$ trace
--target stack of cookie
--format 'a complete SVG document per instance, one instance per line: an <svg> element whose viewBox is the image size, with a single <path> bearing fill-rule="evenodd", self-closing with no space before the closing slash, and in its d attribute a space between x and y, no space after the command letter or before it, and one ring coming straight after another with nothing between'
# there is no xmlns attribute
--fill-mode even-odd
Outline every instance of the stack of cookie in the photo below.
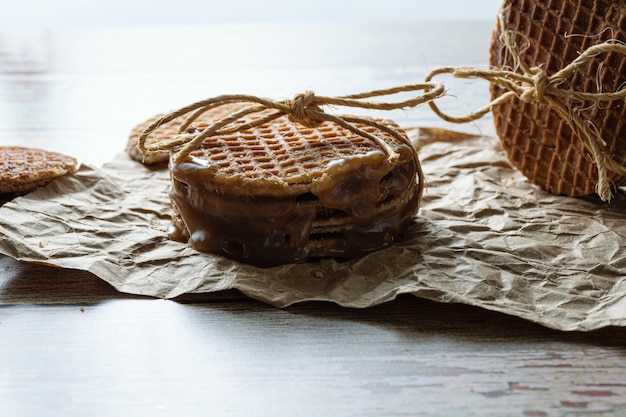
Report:
<svg viewBox="0 0 626 417"><path fill-rule="evenodd" d="M375 121L400 134L404 141L374 126L356 123L356 127L386 142L399 158L392 159L375 143L331 122L325 122L315 127L306 127L283 116L268 123L241 131L207 138L199 147L183 158L171 157L169 165L171 183L170 196L174 207L170 235L173 239L185 241L199 251L221 254L229 258L264 267L325 257L352 258L389 246L412 221L418 209L423 186L417 154L403 131L393 122L379 119ZM171 141L182 121L174 120L171 126L159 126L148 138L148 142ZM147 121L133 130L129 142L129 155L146 163L137 146L137 133L151 124ZM205 113L190 126L191 130L213 123L222 116L214 109ZM260 113L250 114L237 123L248 124L268 114Z"/></svg>
<svg viewBox="0 0 626 417"><path fill-rule="evenodd" d="M573 0L553 1L531 0L506 0L503 5L501 22L493 33L490 63L493 67L516 69L510 52L501 41L502 30L509 31L521 59L530 67L539 67L549 76L564 68L590 46L612 39L626 42L626 2L622 0L601 0L587 1ZM534 183L556 195L583 196L595 193L598 182L598 171L593 157L565 120L544 103L523 102L519 99L513 99L493 108L496 131L511 162ZM600 135L606 143L602 150L607 156L621 164L626 163L626 106L623 100L603 103L570 100L566 105L589 123L589 127ZM615 92L626 84L626 56L612 52L597 57L577 70L560 88L584 92ZM609 172L609 181L616 185L626 184L626 177ZM502 88L492 87L492 99L504 93Z"/></svg>

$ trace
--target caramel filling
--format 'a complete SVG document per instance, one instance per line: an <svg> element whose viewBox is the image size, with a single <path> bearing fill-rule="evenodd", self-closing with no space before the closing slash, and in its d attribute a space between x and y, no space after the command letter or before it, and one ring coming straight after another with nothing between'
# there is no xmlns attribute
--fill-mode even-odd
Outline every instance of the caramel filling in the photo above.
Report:
<svg viewBox="0 0 626 417"><path fill-rule="evenodd" d="M170 229L170 239L186 241L198 251L220 254L232 259L264 267L307 260L320 257L353 258L389 246L412 219L417 210L419 202L416 167L412 157L392 170L387 161L377 155L372 158L349 158L330 164L321 176L312 182L310 192L282 197L225 193L221 190L194 186L201 172L209 167L205 164L198 164L191 159L179 164L172 164L170 196L182 220L174 220Z"/></svg>

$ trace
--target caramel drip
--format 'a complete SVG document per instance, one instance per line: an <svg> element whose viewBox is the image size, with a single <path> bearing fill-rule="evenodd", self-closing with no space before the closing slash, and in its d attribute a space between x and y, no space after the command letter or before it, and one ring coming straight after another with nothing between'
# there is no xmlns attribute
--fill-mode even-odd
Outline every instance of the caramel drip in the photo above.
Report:
<svg viewBox="0 0 626 417"><path fill-rule="evenodd" d="M332 257L352 258L389 246L402 229L411 221L417 210L419 201L416 172L412 159L389 172L389 166L379 163L385 154L378 152L365 163L362 158L348 159L328 168L327 177L308 193L297 197L234 196L207 189L193 187L178 179L174 170L170 196L184 221L174 220L170 229L170 238L180 240L189 239L189 244L198 251L221 254L232 259L264 267L307 260L313 257Z"/></svg>

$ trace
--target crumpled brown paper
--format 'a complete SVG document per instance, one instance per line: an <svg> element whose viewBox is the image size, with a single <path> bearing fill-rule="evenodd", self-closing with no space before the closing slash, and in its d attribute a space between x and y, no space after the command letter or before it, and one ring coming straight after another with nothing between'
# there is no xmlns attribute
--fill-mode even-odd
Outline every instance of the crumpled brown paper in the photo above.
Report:
<svg viewBox="0 0 626 417"><path fill-rule="evenodd" d="M560 330L589 330L611 325L626 326L626 198L620 192L609 205L594 198L578 199L551 196L534 186L510 166L496 138L468 136L435 129L412 129L426 176L427 186L418 217L403 241L393 247L346 263L332 260L262 269L192 250L184 244L168 240L165 232L169 222L168 171L150 169L122 155L100 169L83 166L77 174L59 179L48 186L5 204L0 210L0 252L19 260L37 262L89 271L123 292L170 298L189 292L208 292L236 288L251 297L279 307L309 300L324 300L351 307L363 308L394 299L400 292L442 302L460 302L517 316Z"/></svg>

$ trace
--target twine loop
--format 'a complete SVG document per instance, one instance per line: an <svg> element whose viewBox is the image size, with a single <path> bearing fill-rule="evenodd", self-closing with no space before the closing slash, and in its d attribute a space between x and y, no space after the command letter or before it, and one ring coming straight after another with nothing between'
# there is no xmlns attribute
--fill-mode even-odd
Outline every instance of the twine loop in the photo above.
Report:
<svg viewBox="0 0 626 417"><path fill-rule="evenodd" d="M329 114L323 110L321 106L339 106L380 110L407 109L431 102L444 94L444 87L441 83L427 82L338 97L317 96L311 90L298 94L291 99L278 101L249 95L221 95L194 103L172 112L158 119L142 132L138 141L138 148L144 154L177 148L175 157L177 162L181 161L208 138L219 135L230 134L263 125L285 115L292 121L313 129L324 122L332 122L377 144L387 154L389 161L395 161L399 157L392 147L382 139L367 132L356 125L360 124L372 126L388 134L400 142L410 145L419 169L419 162L414 148L407 137L396 130L369 118L353 116L340 116ZM198 133L186 133L190 125L203 113L216 107L242 102L248 106L239 108L225 117L216 121ZM186 114L187 116L174 139L145 146L147 137L160 126ZM363 100L375 97L423 90L423 94L405 100L394 102L379 102ZM258 114L257 118L245 118L252 114Z"/></svg>

